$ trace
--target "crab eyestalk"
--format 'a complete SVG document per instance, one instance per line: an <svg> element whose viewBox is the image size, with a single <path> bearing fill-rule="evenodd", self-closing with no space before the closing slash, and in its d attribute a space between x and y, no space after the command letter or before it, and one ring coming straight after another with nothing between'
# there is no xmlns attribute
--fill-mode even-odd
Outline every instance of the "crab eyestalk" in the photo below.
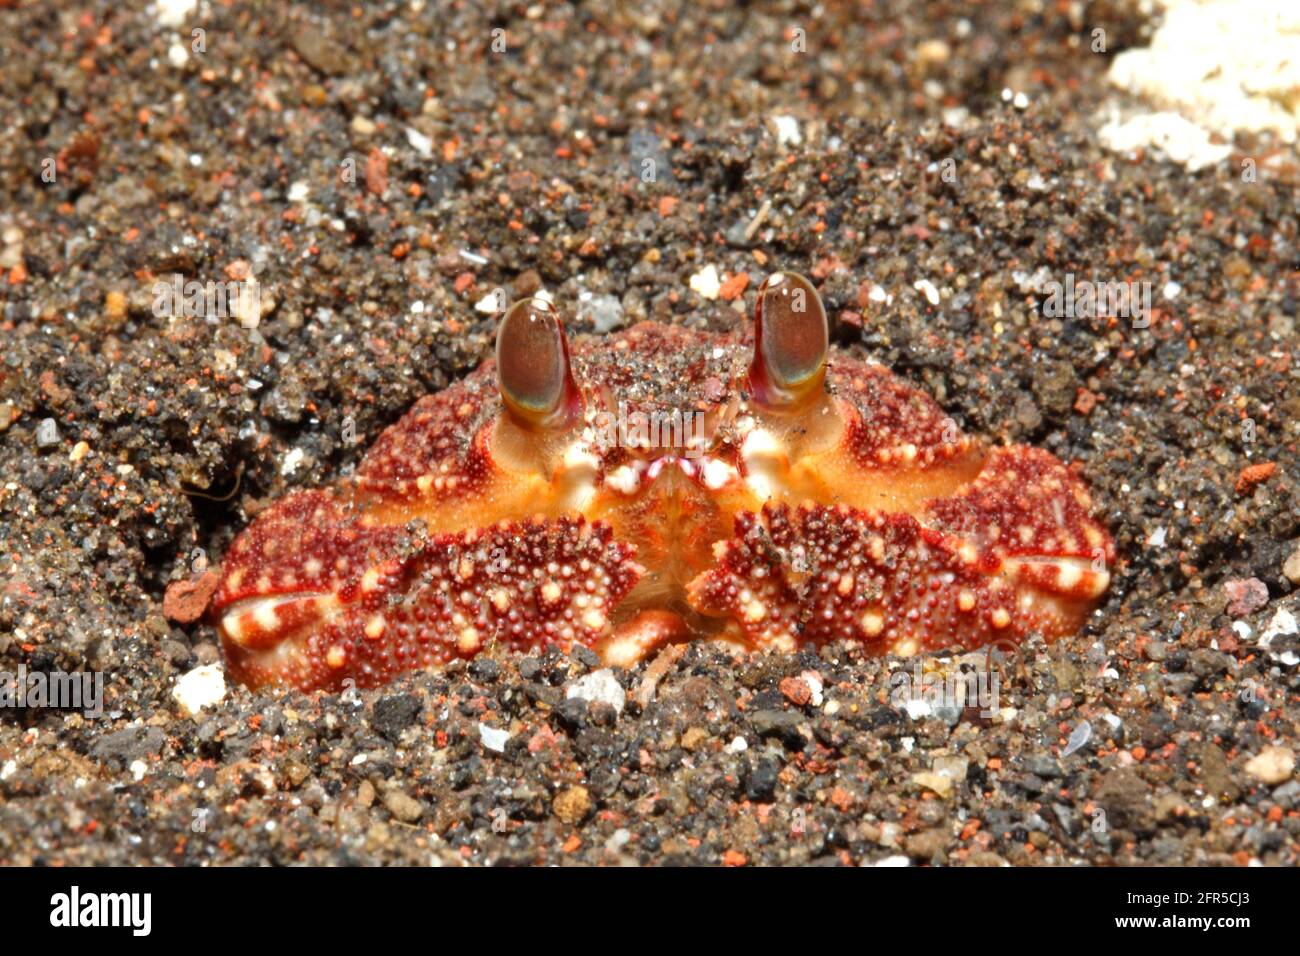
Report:
<svg viewBox="0 0 1300 956"><path fill-rule="evenodd" d="M553 306L545 300L534 298L518 301L507 311L499 327L496 346L498 386L505 408L515 424L529 430L557 430L569 425L581 412L581 395L572 375L568 346L563 327Z"/></svg>
<svg viewBox="0 0 1300 956"><path fill-rule="evenodd" d="M824 307L810 280L796 273L784 272L770 275L760 287L755 310L755 349L749 372L749 386L756 402L767 410L781 412L801 412L824 394L823 385L829 348L828 324Z"/></svg>
<svg viewBox="0 0 1300 956"><path fill-rule="evenodd" d="M741 451L749 487L763 499L817 497L828 493L827 476L834 473L842 456L836 456L847 434L845 412L825 388L829 347L828 323L824 307L810 280L796 273L784 272L770 275L759 289L755 312L755 344L747 379L750 404L758 425L745 436Z"/></svg>
<svg viewBox="0 0 1300 956"><path fill-rule="evenodd" d="M503 404L492 433L491 458L496 465L518 477L529 476L511 493L521 500L537 500L531 509L561 511L579 506L588 499L596 464L590 455L581 454L573 439L583 420L583 398L572 374L567 337L554 307L543 299L525 299L513 304L499 326L496 349L498 390Z"/></svg>

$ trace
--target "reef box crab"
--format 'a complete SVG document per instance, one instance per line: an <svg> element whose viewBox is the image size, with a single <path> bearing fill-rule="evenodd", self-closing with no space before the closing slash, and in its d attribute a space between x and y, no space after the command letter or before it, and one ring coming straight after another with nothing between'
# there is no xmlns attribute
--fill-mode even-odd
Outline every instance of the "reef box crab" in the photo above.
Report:
<svg viewBox="0 0 1300 956"><path fill-rule="evenodd" d="M962 433L933 400L884 369L831 349L825 311L813 286L797 273L778 273L759 288L752 329L716 335L651 322L570 348L556 309L541 299L512 305L499 326L495 357L465 380L420 400L376 441L353 477L330 488L292 492L256 518L227 551L212 609L232 675L248 685L283 684L305 689L379 685L399 672L475 655L495 642L519 649L585 644L610 663L628 665L665 643L705 637L752 649L783 649L838 639L859 641L877 653L909 654L954 645L972 647L1040 632L1051 638L1076 631L1108 585L1114 547L1078 477L1049 452L1025 446L993 447Z"/></svg>

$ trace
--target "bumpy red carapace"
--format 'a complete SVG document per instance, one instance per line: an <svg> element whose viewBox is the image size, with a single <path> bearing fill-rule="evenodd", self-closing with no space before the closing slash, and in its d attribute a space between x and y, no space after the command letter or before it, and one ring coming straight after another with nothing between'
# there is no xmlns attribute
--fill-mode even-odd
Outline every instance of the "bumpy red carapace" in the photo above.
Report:
<svg viewBox="0 0 1300 956"><path fill-rule="evenodd" d="M751 327L722 335L651 323L569 347L557 310L541 298L517 302L501 320L495 358L458 384L423 399L378 438L353 477L328 489L293 492L261 514L230 546L212 608L232 676L250 686L278 684L307 689L378 685L407 669L439 666L499 644L519 651L587 644L611 664L629 665L665 643L704 638L759 651L837 640L857 641L875 653L907 654L1076 631L1107 588L1115 549L1079 478L1051 453L1025 446L993 447L961 432L932 399L884 369L830 347L825 310L811 282L782 272L762 283Z"/></svg>

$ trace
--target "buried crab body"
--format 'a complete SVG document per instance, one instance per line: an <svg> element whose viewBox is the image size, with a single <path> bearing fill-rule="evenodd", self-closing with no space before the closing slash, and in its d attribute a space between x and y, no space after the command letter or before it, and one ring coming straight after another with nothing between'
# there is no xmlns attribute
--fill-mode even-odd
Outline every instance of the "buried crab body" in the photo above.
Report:
<svg viewBox="0 0 1300 956"><path fill-rule="evenodd" d="M876 653L903 653L1021 638L1033 630L1052 638L1076 630L1107 587L1115 550L1079 479L1053 455L1023 446L992 448L960 432L930 398L878 366L830 350L823 308L808 280L790 273L773 276L760 288L753 331L718 335L651 323L570 349L558 317L544 301L518 302L501 322L496 357L462 382L421 400L377 440L352 479L328 489L293 492L258 517L228 549L213 610L232 675L248 685L283 684L305 688L376 685L407 669L440 665L496 644L521 650L587 644L613 664L630 664L665 642L704 638L759 650L842 639L860 642Z"/></svg>

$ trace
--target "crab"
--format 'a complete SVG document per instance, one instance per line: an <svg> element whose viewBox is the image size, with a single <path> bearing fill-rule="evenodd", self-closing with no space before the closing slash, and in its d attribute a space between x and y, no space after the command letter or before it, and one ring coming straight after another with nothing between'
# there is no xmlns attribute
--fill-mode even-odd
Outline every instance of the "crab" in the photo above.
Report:
<svg viewBox="0 0 1300 956"><path fill-rule="evenodd" d="M293 491L266 510L231 543L210 612L222 639L229 673L248 686L283 685L306 690L377 686L410 669L440 667L495 647L525 652L585 645L610 665L629 666L666 644L698 639L724 642L739 651L779 651L836 641L857 642L870 653L904 655L1022 639L1035 631L1051 639L1079 630L1107 588L1116 550L1077 474L1047 451L1021 445L997 446L963 433L931 398L882 367L831 347L824 304L807 278L788 272L769 276L758 290L752 327L722 334L645 321L619 334L583 340L571 350L558 309L541 297L516 302L500 321L495 356L458 384L423 398L377 439L352 476L327 488Z"/></svg>

